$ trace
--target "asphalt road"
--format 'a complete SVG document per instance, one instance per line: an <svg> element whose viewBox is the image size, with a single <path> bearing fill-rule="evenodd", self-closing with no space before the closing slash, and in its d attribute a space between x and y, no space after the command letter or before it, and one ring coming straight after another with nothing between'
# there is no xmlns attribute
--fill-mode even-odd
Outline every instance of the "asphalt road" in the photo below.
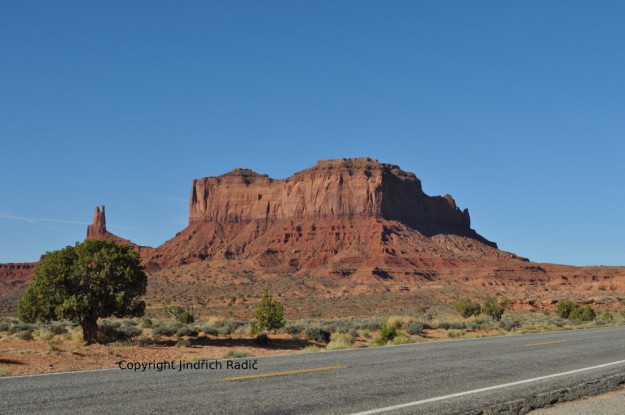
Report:
<svg viewBox="0 0 625 415"><path fill-rule="evenodd" d="M192 413L219 414L351 414L361 412L435 414L478 413L485 408L625 372L625 327L607 328L416 344L381 348L362 349L257 358L255 370L228 369L224 360L222 369L192 369L180 371L178 365L173 369L137 371L118 369L33 376L0 378L0 414L169 414Z"/></svg>

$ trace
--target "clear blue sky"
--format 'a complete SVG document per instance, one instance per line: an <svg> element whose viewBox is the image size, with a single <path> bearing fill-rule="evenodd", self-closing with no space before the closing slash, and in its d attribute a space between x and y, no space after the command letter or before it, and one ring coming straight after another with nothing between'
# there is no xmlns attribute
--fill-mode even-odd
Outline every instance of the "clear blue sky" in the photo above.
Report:
<svg viewBox="0 0 625 415"><path fill-rule="evenodd" d="M193 178L217 175L242 166L282 179L320 159L367 156L398 165L420 177L428 195L452 194L461 208L469 207L475 229L504 249L546 263L625 265L625 3L621 1L470 1L232 1L211 2L203 1L1 1L0 5L0 262L37 260L42 253L82 240L96 204L106 204L109 230L143 245L158 246L187 224L187 200Z"/></svg>

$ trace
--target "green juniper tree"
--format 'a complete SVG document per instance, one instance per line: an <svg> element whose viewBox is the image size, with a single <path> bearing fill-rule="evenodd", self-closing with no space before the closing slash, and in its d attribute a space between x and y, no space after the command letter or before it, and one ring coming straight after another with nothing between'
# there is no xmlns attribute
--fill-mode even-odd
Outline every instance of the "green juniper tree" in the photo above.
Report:
<svg viewBox="0 0 625 415"><path fill-rule="evenodd" d="M28 322L68 319L81 325L85 342L89 344L97 342L98 318L113 316L119 317L132 316L142 316L145 308L145 302L138 299L146 292L147 278L140 263L139 257L132 247L112 241L91 239L53 252L48 252L35 268L35 276L33 282L23 293L19 302L18 315L21 320Z"/></svg>
<svg viewBox="0 0 625 415"><path fill-rule="evenodd" d="M255 311L258 327L261 330L265 330L269 331L273 330L277 330L285 326L286 321L284 317L284 307L281 302L270 295L268 288L265 288L262 298Z"/></svg>

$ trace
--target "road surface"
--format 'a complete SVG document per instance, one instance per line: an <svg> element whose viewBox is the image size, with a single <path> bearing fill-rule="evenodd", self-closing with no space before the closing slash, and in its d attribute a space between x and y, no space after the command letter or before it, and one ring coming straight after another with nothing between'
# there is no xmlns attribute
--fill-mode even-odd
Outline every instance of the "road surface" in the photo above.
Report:
<svg viewBox="0 0 625 415"><path fill-rule="evenodd" d="M358 413L431 414L479 413L485 408L491 408L603 378L625 375L625 327L605 328L415 344L389 347L360 349L234 360L237 365L247 363L256 367L246 369L228 368L226 361L212 362L213 368L179 370L179 364L161 371L120 369L0 378L0 414L179 414L183 413L228 414L353 414ZM124 362L127 368L136 362Z"/></svg>

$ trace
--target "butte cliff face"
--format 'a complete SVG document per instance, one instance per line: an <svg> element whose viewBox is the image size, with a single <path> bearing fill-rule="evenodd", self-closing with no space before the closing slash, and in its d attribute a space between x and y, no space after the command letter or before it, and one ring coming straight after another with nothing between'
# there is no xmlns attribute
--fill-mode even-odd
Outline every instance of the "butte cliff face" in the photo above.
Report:
<svg viewBox="0 0 625 415"><path fill-rule="evenodd" d="M253 260L258 266L280 268L299 273L318 272L340 275L365 274L389 275L405 268L415 268L418 261L434 264L444 260L482 257L521 260L514 255L497 250L496 244L487 240L471 229L468 210L460 211L451 195L430 197L423 192L420 180L412 173L402 171L398 166L366 158L319 161L315 166L279 181L246 169L236 169L223 175L194 180L191 189L188 227L156 250L147 263L170 266L212 258L240 259Z"/></svg>
<svg viewBox="0 0 625 415"><path fill-rule="evenodd" d="M288 220L318 220L340 218L377 218L400 221L426 234L449 233L478 237L470 228L469 211L460 212L451 196L431 197L423 193L420 180L412 173L404 172L397 165L381 163L367 158L355 159L325 160L284 180L275 180L247 169L237 169L218 177L207 177L193 181L189 213L189 223L208 222L247 222L257 220L269 221Z"/></svg>
<svg viewBox="0 0 625 415"><path fill-rule="evenodd" d="M219 177L208 177L193 181L190 202L189 225L205 222L234 223L257 221L274 222L285 220L300 220L317 221L343 219L371 218L402 222L425 235L450 234L468 236L488 245L496 247L494 243L487 241L470 228L470 217L467 209L460 211L451 195L431 197L423 192L420 180L412 173L402 171L398 166L366 158L319 161L314 167L299 172L284 180L275 180L247 169L236 169Z"/></svg>

